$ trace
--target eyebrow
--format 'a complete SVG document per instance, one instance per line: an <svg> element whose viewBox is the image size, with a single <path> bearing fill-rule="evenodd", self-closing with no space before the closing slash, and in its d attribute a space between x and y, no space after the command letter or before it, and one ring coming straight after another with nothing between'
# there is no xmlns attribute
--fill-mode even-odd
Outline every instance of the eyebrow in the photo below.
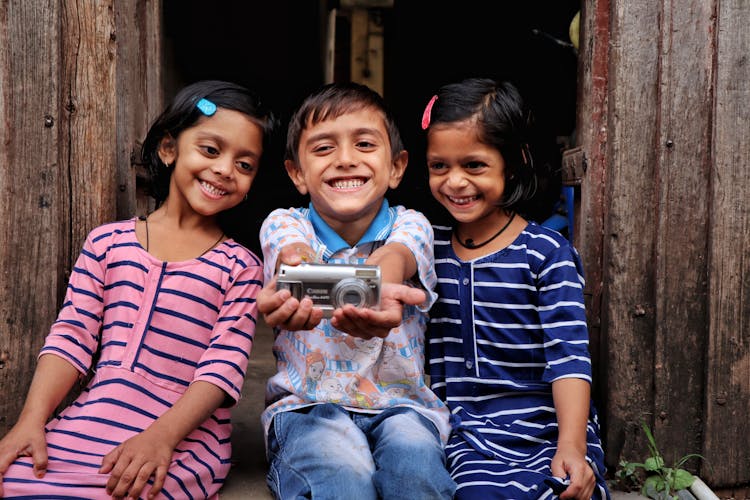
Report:
<svg viewBox="0 0 750 500"><path fill-rule="evenodd" d="M353 130L352 135L362 135L369 134L374 135L380 137L385 137L377 128L367 127L361 127ZM328 132L322 132L310 135L305 142L312 142L332 138L339 134Z"/></svg>

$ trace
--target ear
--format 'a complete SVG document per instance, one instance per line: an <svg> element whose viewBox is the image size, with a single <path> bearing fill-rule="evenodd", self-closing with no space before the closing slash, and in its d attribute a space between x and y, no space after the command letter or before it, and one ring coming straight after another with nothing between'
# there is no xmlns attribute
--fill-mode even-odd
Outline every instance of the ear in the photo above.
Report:
<svg viewBox="0 0 750 500"><path fill-rule="evenodd" d="M161 140L159 144L158 153L161 160L165 165L172 165L176 159L177 155L176 141L172 137L171 135L167 134Z"/></svg>
<svg viewBox="0 0 750 500"><path fill-rule="evenodd" d="M408 153L406 150L402 150L397 154L396 158L393 163L390 176L389 185L390 188L393 189L397 188L401 181L405 173L406 168L408 163Z"/></svg>
<svg viewBox="0 0 750 500"><path fill-rule="evenodd" d="M308 191L301 168L292 160L285 160L284 165L287 173L297 189L300 194L305 195L309 192Z"/></svg>

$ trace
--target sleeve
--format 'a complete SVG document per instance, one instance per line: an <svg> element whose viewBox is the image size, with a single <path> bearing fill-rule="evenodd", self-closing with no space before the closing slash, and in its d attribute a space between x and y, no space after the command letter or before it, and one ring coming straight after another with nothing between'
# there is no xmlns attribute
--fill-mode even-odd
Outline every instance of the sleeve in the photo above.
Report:
<svg viewBox="0 0 750 500"><path fill-rule="evenodd" d="M540 322L544 332L546 366L544 380L550 383L561 378L580 378L592 382L590 354L588 350L589 340L586 317L583 290L585 284L580 258L574 248L568 245L562 245L551 253L544 262L538 273L539 310Z"/></svg>
<svg viewBox="0 0 750 500"><path fill-rule="evenodd" d="M39 354L54 354L68 361L83 374L87 373L98 346L103 318L103 296L106 262L106 246L98 245L103 249L101 255L97 254L92 231L88 236L72 270L63 304Z"/></svg>
<svg viewBox="0 0 750 500"><path fill-rule="evenodd" d="M240 398L255 333L258 315L256 297L263 284L261 265L252 263L233 276L233 281L226 291L225 298L214 326L209 346L200 358L193 381L202 380L213 384L225 391L235 405Z"/></svg>
<svg viewBox="0 0 750 500"><path fill-rule="evenodd" d="M433 228L425 216L420 212L402 207L397 207L397 216L390 234L385 243L401 243L411 250L416 259L418 276L420 284L427 293L428 297L426 302L420 306L421 311L428 311L437 299L437 295L434 290L437 283L434 265L434 251L433 247L434 239Z"/></svg>
<svg viewBox="0 0 750 500"><path fill-rule="evenodd" d="M280 249L290 244L297 243L304 243L314 247L317 241L312 225L302 210L298 209L276 209L268 215L261 226L260 235L260 241L263 254L264 268L264 277L267 282L275 275L276 262Z"/></svg>

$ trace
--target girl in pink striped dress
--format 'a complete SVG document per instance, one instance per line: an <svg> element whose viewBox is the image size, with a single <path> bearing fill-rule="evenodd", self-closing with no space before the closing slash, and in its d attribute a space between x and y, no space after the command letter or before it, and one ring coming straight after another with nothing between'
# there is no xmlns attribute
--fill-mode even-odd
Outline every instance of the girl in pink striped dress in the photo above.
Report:
<svg viewBox="0 0 750 500"><path fill-rule="evenodd" d="M0 442L0 498L74 499L127 498L216 498L230 467L230 408L240 396L256 324L256 295L262 285L262 264L254 254L227 235L229 215L240 209L258 170L260 159L275 120L251 91L229 82L201 81L184 88L151 127L141 150L152 180L152 192L158 208L147 217L106 224L91 231L73 269L62 308L44 344L24 407L16 424ZM47 421L71 388L95 364L94 376L74 403Z"/></svg>

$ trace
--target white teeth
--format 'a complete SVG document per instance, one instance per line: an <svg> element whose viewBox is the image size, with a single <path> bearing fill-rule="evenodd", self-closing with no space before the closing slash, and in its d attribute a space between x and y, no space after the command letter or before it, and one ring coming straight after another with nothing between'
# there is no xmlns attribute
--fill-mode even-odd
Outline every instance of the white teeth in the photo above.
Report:
<svg viewBox="0 0 750 500"><path fill-rule="evenodd" d="M205 190L211 194L219 196L226 194L226 191L221 190L208 183L204 181L200 181L201 185Z"/></svg>
<svg viewBox="0 0 750 500"><path fill-rule="evenodd" d="M448 196L448 199L453 203L458 205L462 205L467 204L479 198L477 196L463 197L459 198Z"/></svg>
<svg viewBox="0 0 750 500"><path fill-rule="evenodd" d="M333 188L340 189L350 189L359 187L365 183L364 179L348 179L344 180L335 180L330 182L330 184Z"/></svg>

